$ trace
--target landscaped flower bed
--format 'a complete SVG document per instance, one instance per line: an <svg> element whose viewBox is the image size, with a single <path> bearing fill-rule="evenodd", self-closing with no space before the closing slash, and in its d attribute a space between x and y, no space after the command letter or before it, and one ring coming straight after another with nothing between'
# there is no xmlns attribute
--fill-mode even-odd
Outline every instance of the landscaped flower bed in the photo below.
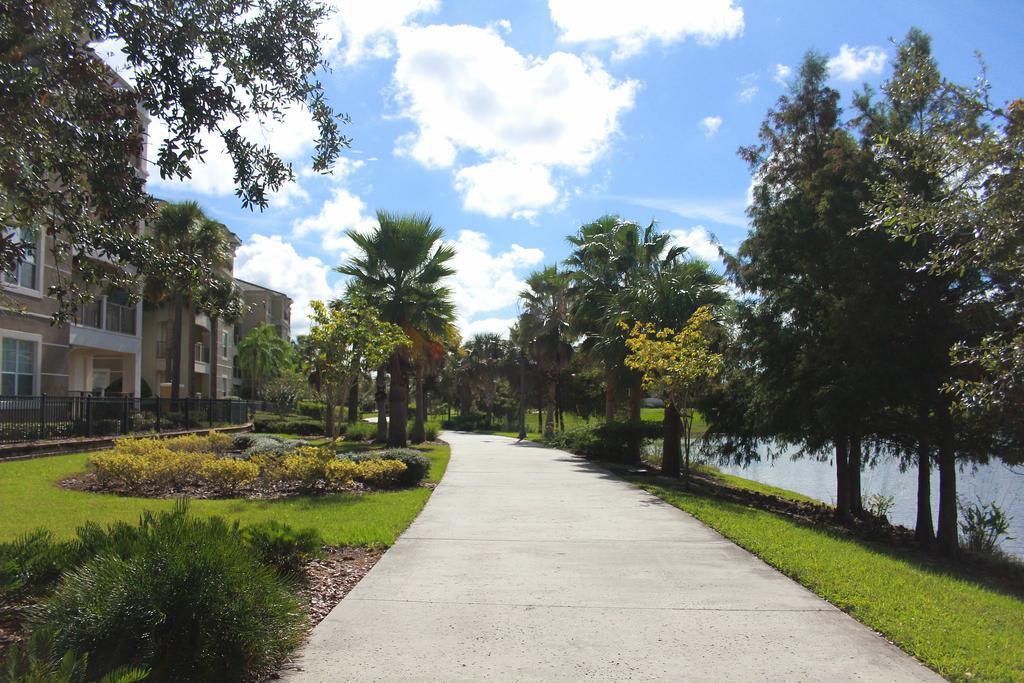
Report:
<svg viewBox="0 0 1024 683"><path fill-rule="evenodd" d="M365 454L339 453L329 446L314 446L305 441L250 434L232 436L213 433L204 436L192 435L167 439L145 438L126 438L117 440L113 449L91 456L87 473L63 479L61 485L70 489L148 497L171 497L214 498L219 497L270 498L343 491L356 492L414 486L426 476L431 462L421 454L410 449L392 449Z"/></svg>

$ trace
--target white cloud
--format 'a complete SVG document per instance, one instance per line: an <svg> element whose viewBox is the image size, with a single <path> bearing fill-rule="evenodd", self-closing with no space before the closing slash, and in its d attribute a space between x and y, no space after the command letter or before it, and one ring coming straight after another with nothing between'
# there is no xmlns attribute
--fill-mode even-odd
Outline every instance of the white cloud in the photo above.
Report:
<svg viewBox="0 0 1024 683"><path fill-rule="evenodd" d="M741 90L738 95L739 101L743 103L750 103L759 91L759 87L756 83L758 79L758 72L752 72L739 77L737 80L741 86Z"/></svg>
<svg viewBox="0 0 1024 683"><path fill-rule="evenodd" d="M292 226L293 234L300 238L315 234L320 236L322 246L325 251L337 253L341 256L352 255L355 245L346 233L350 228L360 232L366 232L374 229L377 225L376 217L367 214L367 208L362 199L344 187L333 187L329 198L321 205L319 213L295 221Z"/></svg>
<svg viewBox="0 0 1024 683"><path fill-rule="evenodd" d="M773 80L777 83L784 86L788 84L788 80L792 74L792 68L783 64L776 64L773 68Z"/></svg>
<svg viewBox="0 0 1024 683"><path fill-rule="evenodd" d="M396 154L409 156L428 168L449 168L457 165L460 152L476 157L466 168L457 169L454 178L468 209L495 215L530 215L557 202L560 194L551 175L558 170L585 173L607 149L611 138L619 129L619 117L633 106L638 82L614 80L597 60L557 51L546 58L526 57L506 44L495 30L463 25L436 25L423 28L409 27L397 32L398 57L394 74L395 95L403 116L414 122L417 130L396 140ZM510 177L524 181L527 170L538 173L523 190L504 185Z"/></svg>
<svg viewBox="0 0 1024 683"><path fill-rule="evenodd" d="M709 138L715 136L719 130L723 121L720 116L709 116L702 119L701 118L700 125L704 130L705 136Z"/></svg>
<svg viewBox="0 0 1024 683"><path fill-rule="evenodd" d="M463 203L466 210L475 211L494 217L533 218L539 210L554 203L559 198L559 191L552 183L550 170L542 165L499 159L482 164L463 168L456 173L455 187L463 196Z"/></svg>
<svg viewBox="0 0 1024 683"><path fill-rule="evenodd" d="M632 204L662 211L669 211L682 217L698 221L707 221L719 224L743 228L748 228L748 220L745 214L747 204L745 199L726 199L716 200L703 198L699 199L685 198L664 198L609 195L607 199L627 202Z"/></svg>
<svg viewBox="0 0 1024 683"><path fill-rule="evenodd" d="M314 299L326 301L341 295L344 287L340 279L330 280L331 268L315 256L304 257L298 254L294 247L279 235L267 236L255 233L247 243L237 249L234 273L236 277L283 292L292 298L291 333L295 336L308 332L311 310L309 302Z"/></svg>
<svg viewBox="0 0 1024 683"><path fill-rule="evenodd" d="M881 72L887 60L887 55L882 48L875 46L870 46L859 48L853 48L843 43L840 49L839 54L828 61L828 67L832 76L840 80L855 81L860 79L867 74L877 74Z"/></svg>
<svg viewBox="0 0 1024 683"><path fill-rule="evenodd" d="M616 0L548 0L549 10L553 21L561 31L561 40L570 43L614 44L613 58L621 59L637 54L652 41L667 45L692 37L704 44L712 44L741 35L744 25L743 9L734 5L734 0L639 0L626 3Z"/></svg>
<svg viewBox="0 0 1024 683"><path fill-rule="evenodd" d="M517 321L516 317L505 318L493 317L476 320L466 323L460 327L460 333L464 340L469 338L476 334L487 333L495 333L507 339L510 329Z"/></svg>
<svg viewBox="0 0 1024 683"><path fill-rule="evenodd" d="M703 225L697 225L690 229L676 229L670 231L675 245L686 247L688 254L708 262L718 262L720 258L718 247L711 236Z"/></svg>
<svg viewBox="0 0 1024 683"><path fill-rule="evenodd" d="M435 12L440 8L440 0L377 0L371 3L364 0L328 0L333 13L322 29L324 33L322 42L325 55L329 58L339 56L347 66L366 58L387 58L393 56L395 32L418 16Z"/></svg>
<svg viewBox="0 0 1024 683"><path fill-rule="evenodd" d="M167 124L155 117L149 125L148 155L150 162L150 173L148 183L153 187L179 190L207 196L222 196L235 194L235 168L220 136L211 132L203 132L198 137L206 151L201 162L192 162L191 167L191 177L183 179L161 178L154 162L159 147L168 134ZM293 106L286 110L281 120L270 119L262 121L252 116L241 125L241 133L255 143L268 146L285 161L295 163L310 153L318 136L318 128L305 106ZM291 188L286 186L278 193L286 196L275 198L278 206L306 193L301 187ZM229 119L224 125L235 125Z"/></svg>
<svg viewBox="0 0 1024 683"><path fill-rule="evenodd" d="M524 275L542 262L544 255L541 250L513 244L505 251L494 254L489 241L483 233L463 229L451 243L457 252L452 264L456 272L452 279L451 287L459 318L458 325L463 334L467 334L467 330L482 331L473 327L485 324L486 320L472 320L479 314L500 311L517 303L519 292L525 288Z"/></svg>

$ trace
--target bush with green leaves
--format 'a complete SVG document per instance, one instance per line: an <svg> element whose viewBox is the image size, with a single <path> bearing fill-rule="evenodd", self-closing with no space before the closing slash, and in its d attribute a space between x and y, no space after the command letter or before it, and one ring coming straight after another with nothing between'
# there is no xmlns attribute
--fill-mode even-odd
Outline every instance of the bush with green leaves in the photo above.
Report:
<svg viewBox="0 0 1024 683"><path fill-rule="evenodd" d="M324 424L319 420L297 415L281 416L270 413L256 413L253 424L254 431L287 434L294 434L302 436L324 435Z"/></svg>
<svg viewBox="0 0 1024 683"><path fill-rule="evenodd" d="M85 683L89 681L98 681L98 683L137 683L145 680L150 673L144 669L124 666L104 674L101 678L87 678L88 656L68 651L63 653L56 651L52 631L39 630L32 634L27 641L12 648L8 653L0 670L0 683Z"/></svg>
<svg viewBox="0 0 1024 683"><path fill-rule="evenodd" d="M970 505L959 504L961 518L960 527L963 534L964 548L969 551L984 554L998 554L1000 540L1004 537L1013 539L1008 535L1011 519L995 502L984 504L979 501Z"/></svg>
<svg viewBox="0 0 1024 683"><path fill-rule="evenodd" d="M277 571L260 563L239 527L219 518L200 518L190 515L186 504L180 503L171 512L145 513L133 534L113 528L116 541L96 544L102 550L78 568L67 572L54 594L37 608L31 620L32 629L54 632L56 652L74 651L88 656L87 674L90 681L122 665L148 668L150 681L205 680L234 681L250 679L278 664L300 641L306 621L300 602Z"/></svg>
<svg viewBox="0 0 1024 683"><path fill-rule="evenodd" d="M274 567L286 576L296 576L310 559L322 557L323 540L318 531L312 528L296 529L276 521L269 521L244 527L245 537L257 557L263 564Z"/></svg>
<svg viewBox="0 0 1024 683"><path fill-rule="evenodd" d="M613 461L621 461L628 458L631 442L637 438L641 440L662 438L663 428L661 422L645 421L637 425L627 422L618 422L590 425L582 425L557 433L546 442L551 446L592 458Z"/></svg>
<svg viewBox="0 0 1024 683"><path fill-rule="evenodd" d="M396 460L401 462L407 467L397 482L399 486L414 486L424 479L428 474L431 466L431 461L419 451L407 448L392 448L367 453L339 454L357 463L378 460Z"/></svg>
<svg viewBox="0 0 1024 683"><path fill-rule="evenodd" d="M345 434L347 440L356 441L366 441L374 439L377 433L377 425L373 423L363 421L352 423L348 425Z"/></svg>
<svg viewBox="0 0 1024 683"><path fill-rule="evenodd" d="M9 615L20 610L29 601L49 593L59 580L64 570L74 562L77 554L72 543L64 542L55 542L49 530L39 529L22 535L10 542L0 543L0 616Z"/></svg>
<svg viewBox="0 0 1024 683"><path fill-rule="evenodd" d="M301 440L286 439L270 435L248 435L248 440L236 440L236 445L247 444L241 450L242 459L248 459L254 456L281 457L293 452L298 448L306 446L308 442Z"/></svg>
<svg viewBox="0 0 1024 683"><path fill-rule="evenodd" d="M456 415L449 419L442 421L441 426L443 429L460 431L490 431L495 429L495 424L490 420L486 414L475 412L467 412Z"/></svg>

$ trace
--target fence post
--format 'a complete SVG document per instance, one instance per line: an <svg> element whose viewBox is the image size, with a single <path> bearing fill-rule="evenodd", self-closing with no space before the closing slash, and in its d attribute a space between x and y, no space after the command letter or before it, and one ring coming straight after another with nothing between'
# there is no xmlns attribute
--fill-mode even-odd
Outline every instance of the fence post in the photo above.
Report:
<svg viewBox="0 0 1024 683"><path fill-rule="evenodd" d="M235 424L235 419L234 419L232 399L229 397L227 400L227 422L230 424Z"/></svg>
<svg viewBox="0 0 1024 683"><path fill-rule="evenodd" d="M45 409L46 401L46 394L42 393L40 397L39 429L39 439L45 439L46 415Z"/></svg>
<svg viewBox="0 0 1024 683"><path fill-rule="evenodd" d="M213 397L208 398L208 409L207 411L208 425L211 429L213 427L214 419L214 408Z"/></svg>
<svg viewBox="0 0 1024 683"><path fill-rule="evenodd" d="M157 433L161 433L161 400L159 394L155 398L155 428Z"/></svg>
<svg viewBox="0 0 1024 683"><path fill-rule="evenodd" d="M122 404L122 415L121 434L126 436L129 432L129 417L128 396L124 394Z"/></svg>
<svg viewBox="0 0 1024 683"><path fill-rule="evenodd" d="M93 436L92 405L92 395L87 393L86 398L86 435L90 437Z"/></svg>
<svg viewBox="0 0 1024 683"><path fill-rule="evenodd" d="M190 397L186 396L185 401L184 422L184 426L187 430L190 426Z"/></svg>

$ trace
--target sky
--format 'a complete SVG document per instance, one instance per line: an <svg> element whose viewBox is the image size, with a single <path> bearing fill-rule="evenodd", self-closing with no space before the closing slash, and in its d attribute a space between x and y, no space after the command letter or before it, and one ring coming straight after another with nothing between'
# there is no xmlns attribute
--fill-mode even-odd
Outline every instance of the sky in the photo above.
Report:
<svg viewBox="0 0 1024 683"><path fill-rule="evenodd" d="M829 57L830 81L850 107L852 93L867 84L877 88L889 75L897 41L914 25L930 33L941 71L952 80L968 84L980 73L975 51L982 52L997 101L1024 96L1023 2L748 0L525 0L517 2L434 0L328 0L336 10L321 32L331 71L321 74L331 106L353 118L344 132L354 140L330 175L314 174L309 167L317 130L306 111L295 107L282 122L248 122L244 129L269 145L296 169L296 181L275 195L266 211L243 209L234 194L231 164L215 139L205 160L185 182L150 176L149 191L167 200L194 199L241 238L235 266L236 276L288 293L293 299L293 335L306 332L310 299L329 299L341 293L344 280L332 270L351 256L354 246L345 231L373 229L376 210L429 213L458 251L451 285L461 333L505 332L517 314L517 296L528 273L568 256L566 238L583 224L610 212L643 223L654 220L697 257L716 262L718 242L732 252L746 235L750 172L735 151L756 141L757 129L807 50L814 49ZM149 131L160 137L159 121Z"/></svg>

